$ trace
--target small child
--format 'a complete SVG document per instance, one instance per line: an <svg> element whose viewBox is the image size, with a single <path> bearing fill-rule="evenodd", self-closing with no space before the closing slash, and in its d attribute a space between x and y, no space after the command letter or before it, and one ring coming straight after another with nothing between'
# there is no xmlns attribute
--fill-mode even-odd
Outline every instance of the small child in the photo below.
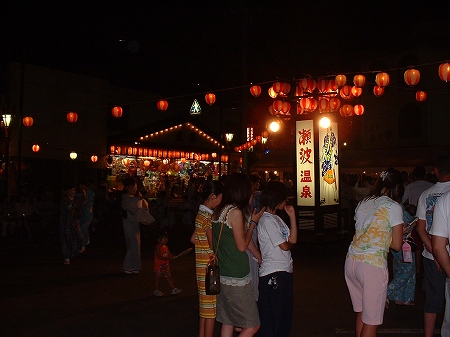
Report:
<svg viewBox="0 0 450 337"><path fill-rule="evenodd" d="M163 296L163 293L159 289L159 282L161 278L165 278L172 290L171 291L172 294L177 294L181 292L181 289L176 288L170 272L170 261L178 257L171 254L167 246L168 240L168 236L167 232L160 232L157 237L157 244L155 247L154 261L155 281L155 285L154 296Z"/></svg>

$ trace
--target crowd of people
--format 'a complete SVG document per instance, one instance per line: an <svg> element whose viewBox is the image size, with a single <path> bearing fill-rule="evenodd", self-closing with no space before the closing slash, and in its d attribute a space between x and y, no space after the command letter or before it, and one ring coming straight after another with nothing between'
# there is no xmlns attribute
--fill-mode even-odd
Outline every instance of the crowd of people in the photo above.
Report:
<svg viewBox="0 0 450 337"><path fill-rule="evenodd" d="M381 172L372 187L369 179L361 185L361 178L357 181L354 187L360 196L355 211L355 233L349 247L345 264L345 277L354 311L356 312L356 337L376 336L377 328L383 321L384 311L393 302L397 305L414 306L417 278L421 277L422 289L425 295L424 312L424 337L433 337L438 315L444 314L441 330L441 336L450 336L450 313L449 290L450 262L448 244L450 233L450 210L448 202L450 198L450 155L440 154L435 157L434 170L435 181L427 178L425 167L418 166L413 169L411 182L404 178L409 176L392 168ZM393 274L389 274L389 263Z"/></svg>
<svg viewBox="0 0 450 337"><path fill-rule="evenodd" d="M179 210L183 213L183 224L194 227L191 240L195 247L196 273L199 307L199 337L211 337L214 333L215 321L221 323L221 336L289 336L293 317L293 262L290 251L297 239L296 212L290 201L292 194L292 185L272 178L261 187L262 179L256 174L235 173L217 180L207 179L193 179L187 191L186 197ZM355 175L349 179L342 179L341 194L341 206L349 209L349 225L354 227L344 266L345 279L356 316L356 337L375 336L378 328L383 322L384 311L392 305L415 306L416 285L420 282L425 296L424 313L424 337L433 337L438 315L444 314L441 335L450 337L450 289L447 281L450 274L450 261L448 246L450 235L450 155L436 155L433 172L435 180L431 179L424 167L418 166L409 174L390 168L383 171L376 178ZM170 262L184 254L174 255L168 249L171 207L164 190L151 200L136 178L128 177L122 180L124 189L112 199L103 186L95 187L92 182L84 181L63 186L58 212L54 209L53 195L48 189L38 198L30 194L21 195L15 199L2 199L2 236L12 235L27 238L33 236L31 228L44 219L39 213L49 209L59 215L59 240L64 264L70 264L72 259L89 250L90 236L103 212L113 209L122 209L122 227L126 249L122 269L125 274L138 274L141 269L141 226L157 223L154 250L154 296L163 296L160 286L162 280L167 280L172 295L180 292L171 276ZM220 292L216 295L207 295L205 281L206 268L214 259L220 267ZM409 258L404 258L408 250L412 253Z"/></svg>

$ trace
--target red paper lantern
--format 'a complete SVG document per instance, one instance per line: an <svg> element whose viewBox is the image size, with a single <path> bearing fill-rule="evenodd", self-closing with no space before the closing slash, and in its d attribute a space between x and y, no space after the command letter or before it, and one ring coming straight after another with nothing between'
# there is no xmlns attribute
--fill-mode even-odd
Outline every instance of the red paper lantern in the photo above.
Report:
<svg viewBox="0 0 450 337"><path fill-rule="evenodd" d="M355 105L354 108L354 114L360 116L358 115L362 115L364 112L364 106L362 105Z"/></svg>
<svg viewBox="0 0 450 337"><path fill-rule="evenodd" d="M407 85L408 84L409 86L413 86L417 84L419 84L418 83L420 79L420 73L418 70L414 69L409 69L405 71L404 75L404 79Z"/></svg>
<svg viewBox="0 0 450 337"><path fill-rule="evenodd" d="M324 93L328 91L329 89L329 82L327 80L323 79L319 79L317 82L317 86L318 90L320 93Z"/></svg>
<svg viewBox="0 0 450 337"><path fill-rule="evenodd" d="M205 101L210 105L214 104L216 100L216 98L215 94L211 93L209 93L205 95Z"/></svg>
<svg viewBox="0 0 450 337"><path fill-rule="evenodd" d="M32 146L32 151L34 152L38 152L40 150L40 146L37 144L36 144Z"/></svg>
<svg viewBox="0 0 450 337"><path fill-rule="evenodd" d="M296 86L295 93L294 95L297 97L298 97L303 95L303 90L300 86Z"/></svg>
<svg viewBox="0 0 450 337"><path fill-rule="evenodd" d="M118 118L120 118L121 117L123 113L123 109L121 107L117 106L116 106L112 108L111 112L113 117Z"/></svg>
<svg viewBox="0 0 450 337"><path fill-rule="evenodd" d="M280 94L278 93L282 92L282 85L284 85L280 82L277 82L273 83L272 87L275 93Z"/></svg>
<svg viewBox="0 0 450 337"><path fill-rule="evenodd" d="M160 100L157 102L157 106L158 110L163 111L167 110L168 106L168 102L164 100Z"/></svg>
<svg viewBox="0 0 450 337"><path fill-rule="evenodd" d="M311 97L310 102L310 106L307 110L310 112L311 112L317 109L318 105L318 101L316 99L312 99Z"/></svg>
<svg viewBox="0 0 450 337"><path fill-rule="evenodd" d="M348 100L353 98L352 91L352 87L348 85L344 85L340 90L340 96L344 99Z"/></svg>
<svg viewBox="0 0 450 337"><path fill-rule="evenodd" d="M373 91L374 95L378 97L383 95L384 93L384 88L379 86L375 86L373 89Z"/></svg>
<svg viewBox="0 0 450 337"><path fill-rule="evenodd" d="M273 105L270 105L269 108L269 113L272 115L276 115L276 113L273 108Z"/></svg>
<svg viewBox="0 0 450 337"><path fill-rule="evenodd" d="M261 93L261 87L258 85L254 85L250 87L250 91L251 93L254 97L258 97Z"/></svg>
<svg viewBox="0 0 450 337"><path fill-rule="evenodd" d="M336 82L337 87L342 87L346 84L347 78L346 80L346 76L341 74L342 75L337 75L335 79L335 84Z"/></svg>
<svg viewBox="0 0 450 337"><path fill-rule="evenodd" d="M282 108L281 110L284 114L289 113L291 106L289 102L283 102L282 104Z"/></svg>
<svg viewBox="0 0 450 337"><path fill-rule="evenodd" d="M271 87L268 89L268 93L271 98L275 98L279 95L274 91L273 87Z"/></svg>
<svg viewBox="0 0 450 337"><path fill-rule="evenodd" d="M323 97L319 99L319 112L321 113L328 112L330 109L329 99Z"/></svg>
<svg viewBox="0 0 450 337"><path fill-rule="evenodd" d="M289 83L283 83L282 90L283 94L287 95L290 92L291 86Z"/></svg>
<svg viewBox="0 0 450 337"><path fill-rule="evenodd" d="M269 134L269 132L267 131L263 131L261 134L262 137L264 138L268 138Z"/></svg>
<svg viewBox="0 0 450 337"><path fill-rule="evenodd" d="M96 155L92 155L91 158L90 158L93 163L97 162L98 158Z"/></svg>
<svg viewBox="0 0 450 337"><path fill-rule="evenodd" d="M77 113L73 112L69 112L67 115L67 118L68 122L73 123L75 123L77 121L78 117Z"/></svg>
<svg viewBox="0 0 450 337"><path fill-rule="evenodd" d="M362 93L362 88L360 87L354 86L351 88L351 92L354 97L359 97Z"/></svg>
<svg viewBox="0 0 450 337"><path fill-rule="evenodd" d="M365 76L359 74L354 76L353 81L354 85L359 88L363 87L365 83Z"/></svg>
<svg viewBox="0 0 450 337"><path fill-rule="evenodd" d="M450 64L448 63L444 63L439 66L438 73L441 80L446 82L450 80Z"/></svg>
<svg viewBox="0 0 450 337"><path fill-rule="evenodd" d="M388 74L384 72L383 72L376 74L375 80L376 84L380 87L386 87L389 83L390 79Z"/></svg>
<svg viewBox="0 0 450 337"><path fill-rule="evenodd" d="M417 91L415 97L416 95L416 100L419 102L424 102L426 99L426 92L422 91Z"/></svg>
<svg viewBox="0 0 450 337"><path fill-rule="evenodd" d="M32 117L31 116L27 116L23 118L23 125L27 127L31 127L33 125L33 121L34 122Z"/></svg>
<svg viewBox="0 0 450 337"><path fill-rule="evenodd" d="M335 91L339 88L338 87L336 83L336 81L337 80L333 79L329 81L329 92L334 91Z"/></svg>
<svg viewBox="0 0 450 337"><path fill-rule="evenodd" d="M329 102L330 108L333 111L338 110L340 107L341 103L339 98L335 97L331 98Z"/></svg>
<svg viewBox="0 0 450 337"><path fill-rule="evenodd" d="M306 97L300 99L300 103L299 103L302 109L307 110L310 108L311 104L311 99Z"/></svg>
<svg viewBox="0 0 450 337"><path fill-rule="evenodd" d="M354 110L352 105L348 104L346 104L340 108L340 114L344 117L349 117L353 115L354 114Z"/></svg>
<svg viewBox="0 0 450 337"><path fill-rule="evenodd" d="M272 105L273 109L276 113L282 111L283 105L283 101L279 100L275 100Z"/></svg>

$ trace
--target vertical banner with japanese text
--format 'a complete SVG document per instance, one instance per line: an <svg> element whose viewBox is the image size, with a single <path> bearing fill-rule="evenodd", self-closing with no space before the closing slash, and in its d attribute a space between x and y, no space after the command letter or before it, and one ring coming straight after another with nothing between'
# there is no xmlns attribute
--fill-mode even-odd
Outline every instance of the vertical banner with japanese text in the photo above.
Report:
<svg viewBox="0 0 450 337"><path fill-rule="evenodd" d="M320 190L320 206L339 204L339 172L338 149L338 134L337 123L333 122L328 128L319 128L319 152Z"/></svg>
<svg viewBox="0 0 450 337"><path fill-rule="evenodd" d="M298 206L315 206L315 189L314 184L315 180L314 173L314 129L313 120L296 121L296 152L297 182L297 202Z"/></svg>

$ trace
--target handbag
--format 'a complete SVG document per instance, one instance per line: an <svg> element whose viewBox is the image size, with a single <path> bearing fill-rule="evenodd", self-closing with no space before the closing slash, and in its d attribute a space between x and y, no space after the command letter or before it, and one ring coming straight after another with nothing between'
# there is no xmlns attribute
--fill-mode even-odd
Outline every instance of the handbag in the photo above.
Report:
<svg viewBox="0 0 450 337"><path fill-rule="evenodd" d="M220 293L220 269L218 263L217 257L217 253L223 228L226 215L223 219L217 244L214 254L210 259L208 266L206 267L205 286L205 293L208 295L216 295Z"/></svg>

